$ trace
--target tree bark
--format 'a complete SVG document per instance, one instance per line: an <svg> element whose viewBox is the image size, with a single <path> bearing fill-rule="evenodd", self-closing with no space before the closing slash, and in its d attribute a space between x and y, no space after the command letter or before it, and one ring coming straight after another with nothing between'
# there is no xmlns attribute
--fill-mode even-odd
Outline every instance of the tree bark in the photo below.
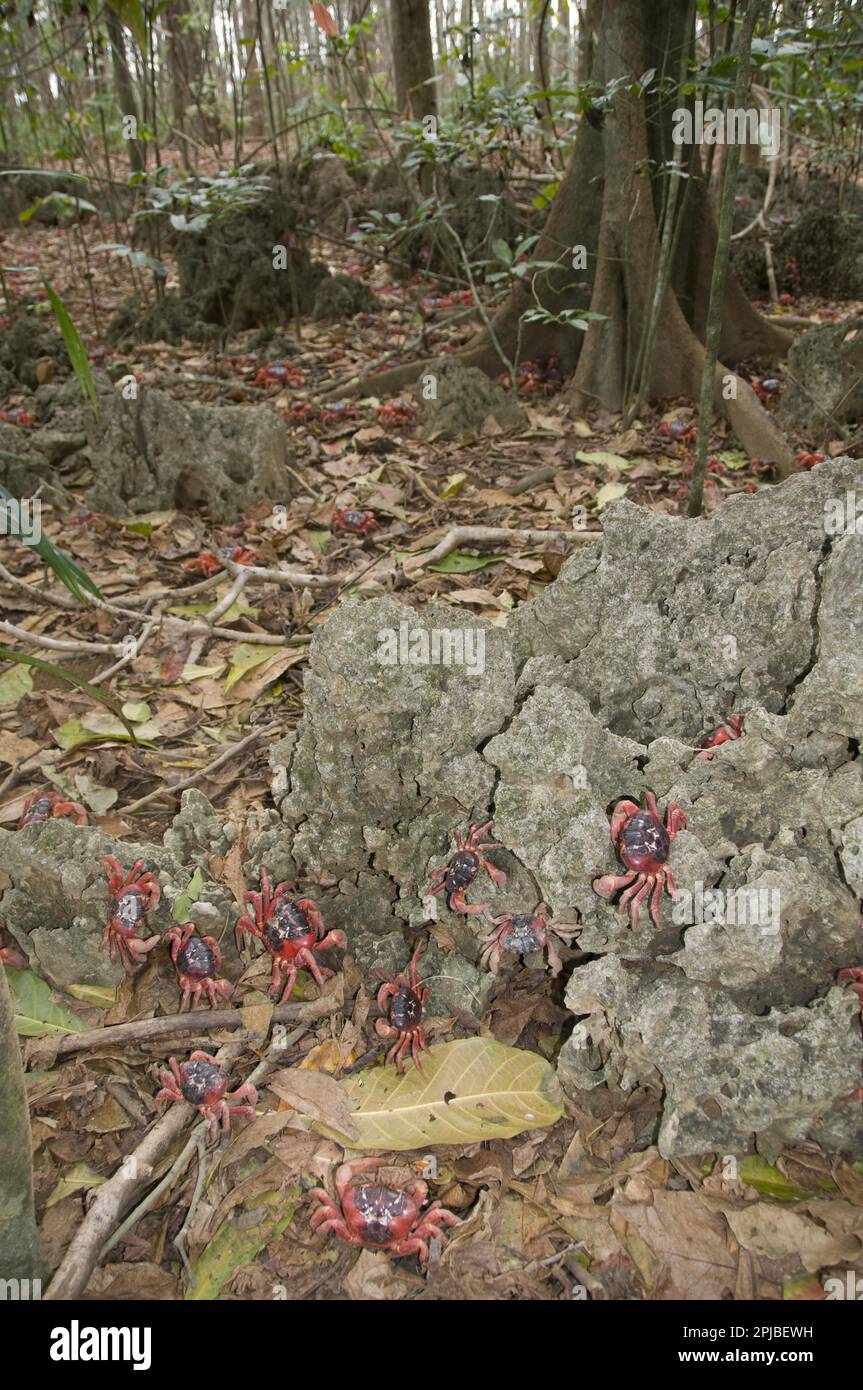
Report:
<svg viewBox="0 0 863 1390"><path fill-rule="evenodd" d="M699 177L700 164L693 159L669 287L662 298L652 343L647 331L658 259L657 213L671 152L672 112L682 103L678 93L644 97L636 83L647 69L676 78L681 53L691 41L689 0L590 0L582 17L581 45L594 34L594 79L605 86L616 78L630 79L617 87L611 112L581 122L568 171L552 204L535 259L558 262L560 270L538 274L531 285L517 284L492 321L495 339L510 360L557 353L564 376L575 371L570 396L577 409L593 402L608 411L623 411L632 395L640 347L648 343L645 379L650 397L698 396L704 359L703 346L716 233L712 210ZM726 279L720 349L722 376L731 364L756 353L771 361L784 354L792 337L757 314L732 276ZM738 380L736 401L716 400L746 450L788 472L795 467L791 450L746 383ZM396 368L356 384L363 393L384 394L400 390L433 365L433 360ZM558 322L522 323L523 312L538 302L551 315L587 307L604 318L591 324L586 334ZM494 376L501 370L500 353L484 332L460 354L461 360ZM575 270L571 252L584 246L588 271Z"/></svg>
<svg viewBox="0 0 863 1390"><path fill-rule="evenodd" d="M117 14L110 6L106 6L105 15L110 42L113 74L117 103L122 116L133 116L136 122L139 118L138 106L133 83L126 56L125 42L122 25ZM144 168L144 161L141 147L137 139L130 139L128 143L131 172L141 172Z"/></svg>
<svg viewBox="0 0 863 1390"><path fill-rule="evenodd" d="M435 86L432 80L435 74L428 0L390 0L390 12L395 93L398 111L417 120L436 113L437 107Z"/></svg>
<svg viewBox="0 0 863 1390"><path fill-rule="evenodd" d="M32 1145L27 1098L11 998L5 970L0 964L0 1279L39 1279L45 1271L34 1212L32 1161Z"/></svg>

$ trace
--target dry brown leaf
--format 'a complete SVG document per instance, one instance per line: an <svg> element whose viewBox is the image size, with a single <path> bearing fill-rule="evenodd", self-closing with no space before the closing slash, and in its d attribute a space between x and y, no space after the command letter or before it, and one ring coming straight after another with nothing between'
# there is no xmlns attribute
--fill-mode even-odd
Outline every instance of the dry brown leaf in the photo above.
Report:
<svg viewBox="0 0 863 1390"><path fill-rule="evenodd" d="M838 1224L837 1202L784 1205L759 1202L740 1208L721 1199L705 1197L704 1202L715 1210L721 1209L735 1237L743 1247L764 1258L780 1260L789 1257L796 1258L810 1274L825 1265L855 1260L863 1250L863 1222L858 1211L852 1208L859 1232L836 1230ZM808 1208L818 1205L820 1217L825 1215L824 1208L831 1208L831 1231L818 1224L807 1214Z"/></svg>
<svg viewBox="0 0 863 1390"><path fill-rule="evenodd" d="M344 1090L332 1077L321 1072L292 1068L274 1073L267 1081L267 1086L301 1115L317 1122L324 1124L349 1138L356 1138L359 1132Z"/></svg>
<svg viewBox="0 0 863 1390"><path fill-rule="evenodd" d="M656 1190L651 1205L636 1204L616 1199L612 1202L611 1225L643 1276L648 1297L689 1300L723 1298L733 1292L737 1276L737 1256L730 1251L726 1221L718 1212L710 1210L699 1194L680 1191Z"/></svg>
<svg viewBox="0 0 863 1390"><path fill-rule="evenodd" d="M344 1281L344 1289L350 1299L356 1301L389 1301L415 1297L424 1289L424 1280L406 1269L398 1262L390 1260L384 1253L363 1250Z"/></svg>
<svg viewBox="0 0 863 1390"><path fill-rule="evenodd" d="M29 738L24 738L7 731L0 731L0 764L13 766L18 762L38 752L40 745Z"/></svg>

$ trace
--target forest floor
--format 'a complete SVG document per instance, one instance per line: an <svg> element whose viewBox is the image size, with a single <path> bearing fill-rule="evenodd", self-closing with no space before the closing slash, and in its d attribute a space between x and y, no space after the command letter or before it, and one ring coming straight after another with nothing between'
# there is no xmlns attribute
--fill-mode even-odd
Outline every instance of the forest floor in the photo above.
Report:
<svg viewBox="0 0 863 1390"><path fill-rule="evenodd" d="M216 349L152 342L118 354L105 343L104 328L130 286L108 254L89 249L90 283L80 273L80 250L110 239L110 229L85 226L72 233L33 226L0 232L0 263L40 269L63 298L96 366L121 359L138 380L192 403L263 404L285 421L295 451L295 493L276 520L268 502L229 528L175 510L117 520L78 507L67 516L44 510L45 533L78 561L114 605L147 598L164 613L130 663L100 684L138 729L138 743L84 691L20 666L0 676L0 828L15 829L28 798L48 785L86 806L93 823L113 837L158 842L178 808L180 788L192 782L235 824L270 805L267 745L299 723L310 638L343 594L394 595L412 607L444 599L497 624L554 579L575 544L566 534L574 523L601 531L603 506L621 497L668 514L684 514L696 414L691 401L665 401L624 430L618 417L572 414L552 363L522 364L519 392L528 427L508 433L489 420L471 443L420 438L413 401L339 400L339 386L383 362L456 350L478 327L472 307L423 276L399 283L384 268L366 276L380 309L345 323L288 325L296 351L273 362L248 349L249 333ZM89 1285L91 1295L170 1299L183 1295L184 1277L170 1247L192 1204L184 1237L199 1296L271 1297L278 1286L291 1298L569 1298L582 1287L598 1298L824 1297L814 1271L847 1258L848 1234L823 1216L829 1194L863 1206L863 1174L808 1147L769 1165L755 1157L731 1176L714 1160L669 1162L641 1140L658 1112L656 1095L606 1095L588 1111L573 1105L555 1130L446 1153L434 1195L469 1221L452 1235L452 1254L423 1281L414 1260L392 1261L315 1237L304 1223L274 1233L262 1258L258 1228L238 1224L214 1254L213 1235L241 1203L269 1202L273 1188L299 1203L298 1172L322 1171L339 1150L313 1133L281 1132L291 1109L279 1101L282 1125L267 1115L271 1162L257 1172L247 1165L253 1138L241 1128L196 1201L194 1172L122 1239ZM153 1059L165 1060L166 1047L145 1041L134 1047L108 1047L31 1075L38 1193L46 1249L55 1266L83 1215L83 1192L96 1190L152 1121ZM4 617L31 636L78 644L82 650L48 655L86 681L114 663L87 645L116 642L125 629L117 614L67 601L30 552L6 544L0 596ZM483 1023L482 1034L542 1052L559 1034L564 1015L559 987L539 971L504 980ZM718 422L712 439L705 507L772 485L769 470L749 461ZM284 587L220 570L204 589L189 563L228 544L246 547L264 569L281 564L333 581L326 587ZM366 1050L354 1013L336 1045L328 1017L299 1027L292 1060L324 1073L353 1064ZM90 1026L152 1016L156 1009L126 983L110 1001L82 993L66 1003ZM550 532L548 540L467 537L431 564L425 554L463 526ZM788 311L815 324L860 313L860 306L801 299ZM10 298L48 315L37 275L7 273ZM752 362L742 368L771 409L782 394L782 375ZM335 270L365 275L358 254L323 243L311 249ZM333 513L353 509L373 514L372 528L359 534L332 529ZM0 400L4 419L28 431L28 394ZM733 1237L722 1213L731 1199L748 1203L751 1223ZM188 628L217 606L231 639ZM267 735L210 771L227 746L257 731ZM847 448L839 440L817 456L796 439L808 467ZM83 494L86 476L63 479ZM238 866L224 862L226 883Z"/></svg>

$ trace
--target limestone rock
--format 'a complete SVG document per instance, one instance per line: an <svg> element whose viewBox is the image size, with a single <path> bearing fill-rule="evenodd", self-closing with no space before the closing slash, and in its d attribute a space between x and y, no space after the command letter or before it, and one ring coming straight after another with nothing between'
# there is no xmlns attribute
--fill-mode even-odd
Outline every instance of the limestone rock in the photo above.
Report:
<svg viewBox="0 0 863 1390"><path fill-rule="evenodd" d="M445 439L455 439L479 434L485 421L491 416L503 429L520 428L526 423L526 417L515 399L477 368L466 366L453 357L443 357L420 378L414 389L420 423L424 436ZM432 384L433 379L434 395L428 399Z"/></svg>
<svg viewBox="0 0 863 1390"><path fill-rule="evenodd" d="M848 422L859 422L863 416L863 317L838 323L816 326L800 335L791 346L788 357L788 380L780 404L779 419L784 428L799 428L815 443L837 438L838 426Z"/></svg>
<svg viewBox="0 0 863 1390"><path fill-rule="evenodd" d="M87 497L91 508L110 514L180 508L203 507L215 521L235 520L249 507L265 497L284 502L291 496L292 482L285 465L293 457L283 424L264 407L186 405L153 388L141 387L137 398L126 400L117 391L102 397L99 421L90 422L89 446L96 479Z"/></svg>

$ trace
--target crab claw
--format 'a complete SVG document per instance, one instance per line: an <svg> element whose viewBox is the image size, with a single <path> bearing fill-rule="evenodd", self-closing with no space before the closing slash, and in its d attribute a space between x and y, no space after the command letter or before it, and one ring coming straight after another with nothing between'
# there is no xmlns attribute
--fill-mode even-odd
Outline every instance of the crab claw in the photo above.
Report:
<svg viewBox="0 0 863 1390"><path fill-rule="evenodd" d="M616 846L624 827L627 823L641 808L633 801L624 799L616 804L611 817L610 832L612 841ZM648 793L645 799L649 808Z"/></svg>
<svg viewBox="0 0 863 1390"><path fill-rule="evenodd" d="M636 877L635 872L624 876L604 875L592 881L592 888L597 894L605 899L611 899L619 889L632 883Z"/></svg>

